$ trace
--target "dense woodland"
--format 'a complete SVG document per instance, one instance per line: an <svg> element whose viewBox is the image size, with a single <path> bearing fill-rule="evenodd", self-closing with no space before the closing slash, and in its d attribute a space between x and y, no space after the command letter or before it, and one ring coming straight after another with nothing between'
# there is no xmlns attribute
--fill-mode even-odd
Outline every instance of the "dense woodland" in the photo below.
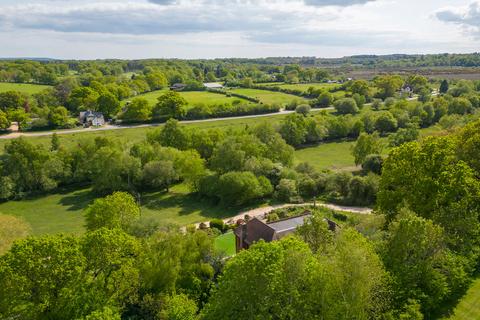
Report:
<svg viewBox="0 0 480 320"><path fill-rule="evenodd" d="M271 83L320 82L333 76L327 70L300 64L234 60L216 61L59 61L42 62L10 61L0 62L0 80L49 84L53 86L40 94L0 93L0 123L18 122L26 128L41 120L48 127L69 127L72 115L86 109L100 110L109 116L138 121L165 121L163 125L149 132L141 142L129 143L101 137L84 139L65 147L54 133L48 148L24 138L10 140L0 156L0 200L12 201L32 196L40 197L63 187L75 189L89 185L99 197L83 211L87 233L21 237L11 245L0 247L0 319L285 319L437 319L448 314L468 288L480 269L480 83L473 81L431 81L421 75L379 75L373 81L359 80L342 81L332 88L287 92L308 100L281 106L295 111L276 123L265 122L244 128L192 129L178 121L197 117L190 114L194 109L202 119L216 113L204 114L206 106L188 109L179 92L165 91L154 105L134 96L181 82L198 89L203 81L222 81L232 85L276 92L290 89ZM375 208L372 215L345 214L310 206L313 216L292 235L274 243L261 242L231 257L214 247L214 237L232 227L214 219L210 229L191 226L161 226L143 218L140 210L145 192L158 191L168 192L177 183L187 184L193 196L223 208L240 207L262 201L285 203L326 202ZM309 163L293 163L294 149L341 140L355 141L352 151L358 171L318 171ZM467 58L474 62L478 55L458 56L423 56L431 64L446 59L452 64ZM273 211L267 219L275 220L300 213L302 209ZM420 131L435 125L443 129L440 135L420 138ZM323 218L333 219L341 227L332 233ZM423 60L411 56L390 59L395 62ZM253 105L279 110L280 106L269 106L251 101ZM414 98L399 92L408 85ZM340 97L333 95L339 90L346 93ZM15 234L25 233L20 225ZM122 108L121 100L131 101ZM379 59L387 64L389 56Z"/></svg>

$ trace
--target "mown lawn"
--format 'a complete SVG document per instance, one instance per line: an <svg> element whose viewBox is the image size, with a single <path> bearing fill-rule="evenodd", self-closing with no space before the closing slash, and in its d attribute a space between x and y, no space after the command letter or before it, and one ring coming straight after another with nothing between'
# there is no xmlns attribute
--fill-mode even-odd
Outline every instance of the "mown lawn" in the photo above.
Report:
<svg viewBox="0 0 480 320"><path fill-rule="evenodd" d="M280 92L276 92L264 90L254 89L241 88L239 89L232 89L231 92L237 93L259 99L262 102L266 104L282 104L284 105L290 103L295 100L302 101L306 101L305 99L293 95L287 94Z"/></svg>
<svg viewBox="0 0 480 320"><path fill-rule="evenodd" d="M0 82L0 92L13 91L17 91L28 94L33 94L38 93L48 88L50 88L50 86L44 85L30 84L12 83L8 83Z"/></svg>
<svg viewBox="0 0 480 320"><path fill-rule="evenodd" d="M49 195L18 201L11 201L0 204L0 213L20 217L30 224L34 235L64 233L80 234L85 233L83 211L97 196L89 187L74 191L68 190ZM213 218L225 219L249 208L228 208L220 207L209 202L201 200L197 196L190 194L188 189L184 184L173 186L169 193L163 192L155 192L143 194L141 200L142 204L141 213L143 218L154 220L163 226L174 224L180 226L207 221ZM262 205L262 203L252 204L252 208Z"/></svg>
<svg viewBox="0 0 480 320"><path fill-rule="evenodd" d="M339 142L333 142L321 144L317 146L301 149L295 151L295 163L307 162L311 164L315 169L320 170L329 169L333 170L350 169L348 168L355 169L354 158L351 153L351 149L355 142L351 141L341 141Z"/></svg>
<svg viewBox="0 0 480 320"><path fill-rule="evenodd" d="M447 320L469 320L480 319L480 279L477 279L472 285L466 294L461 300L454 310L452 316Z"/></svg>
<svg viewBox="0 0 480 320"><path fill-rule="evenodd" d="M227 103L231 104L234 100L239 100L245 103L250 103L247 100L235 97L228 97L222 94L219 94L206 91L186 91L184 92L179 92L180 95L185 98L190 106L194 106L202 103L206 105L221 104ZM169 89L160 90L136 96L144 98L152 105L156 104L158 97L166 93ZM130 98L126 100L130 100L134 98Z"/></svg>
<svg viewBox="0 0 480 320"><path fill-rule="evenodd" d="M233 232L231 231L217 237L215 240L215 248L219 251L223 252L228 256L232 256L236 254L235 240L235 236Z"/></svg>

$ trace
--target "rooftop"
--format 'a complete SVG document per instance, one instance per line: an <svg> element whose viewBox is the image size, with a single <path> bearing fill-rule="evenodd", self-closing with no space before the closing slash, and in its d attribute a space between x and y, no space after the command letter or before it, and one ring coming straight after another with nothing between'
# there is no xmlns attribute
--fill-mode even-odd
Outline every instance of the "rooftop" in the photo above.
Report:
<svg viewBox="0 0 480 320"><path fill-rule="evenodd" d="M299 216L269 223L266 224L273 229L278 233L279 233L296 229L299 226L303 225L306 218L310 217L310 214Z"/></svg>

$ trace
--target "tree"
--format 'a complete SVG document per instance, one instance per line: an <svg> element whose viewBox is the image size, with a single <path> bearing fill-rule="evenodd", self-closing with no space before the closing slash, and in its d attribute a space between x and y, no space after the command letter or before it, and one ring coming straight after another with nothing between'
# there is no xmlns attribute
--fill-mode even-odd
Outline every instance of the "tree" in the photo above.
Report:
<svg viewBox="0 0 480 320"><path fill-rule="evenodd" d="M473 107L471 102L467 99L462 97L457 97L459 98L454 98L450 103L448 109L450 114L458 114L462 115L473 112Z"/></svg>
<svg viewBox="0 0 480 320"><path fill-rule="evenodd" d="M328 91L324 91L318 96L317 101L317 105L322 108L326 108L331 106L334 100L334 96L329 92Z"/></svg>
<svg viewBox="0 0 480 320"><path fill-rule="evenodd" d="M421 304L423 313L429 316L438 309L449 295L465 285L466 277L461 263L445 247L444 233L441 227L426 219L417 216L407 210L403 210L398 219L390 225L384 253L384 261L387 268L395 278L395 302L399 308L409 299L418 300Z"/></svg>
<svg viewBox="0 0 480 320"><path fill-rule="evenodd" d="M360 165L364 162L368 155L375 154L380 154L383 148L378 133L375 133L370 135L365 133L361 133L355 144L352 149L352 155L354 156L356 165Z"/></svg>
<svg viewBox="0 0 480 320"><path fill-rule="evenodd" d="M189 134L184 127L180 126L179 122L174 119L169 119L161 129L157 137L151 137L151 140L155 140L161 144L162 146L171 147L181 150L187 150L190 144L190 138Z"/></svg>
<svg viewBox="0 0 480 320"><path fill-rule="evenodd" d="M54 236L32 237L15 243L7 254L0 260L0 316L3 318L18 317L26 319L49 319L74 318L80 310L71 310L75 308L73 296L78 283L83 280L83 271L86 263L84 257L80 254L78 239L61 235Z"/></svg>
<svg viewBox="0 0 480 320"><path fill-rule="evenodd" d="M7 114L4 112L0 110L0 130L7 130L9 129L11 125L11 121L7 118Z"/></svg>
<svg viewBox="0 0 480 320"><path fill-rule="evenodd" d="M97 106L97 101L100 95L95 90L89 87L78 87L73 89L68 99L67 106L71 112L76 112L84 110L96 110Z"/></svg>
<svg viewBox="0 0 480 320"><path fill-rule="evenodd" d="M375 129L379 131L380 133L384 134L389 132L393 132L397 129L398 125L398 123L394 116L393 116L391 112L387 111L382 111L377 117L375 123Z"/></svg>
<svg viewBox="0 0 480 320"><path fill-rule="evenodd" d="M447 93L449 89L449 85L448 80L444 79L441 83L439 91L441 94L445 94Z"/></svg>
<svg viewBox="0 0 480 320"><path fill-rule="evenodd" d="M305 127L305 121L304 117L298 114L292 114L288 115L282 123L279 131L284 140L289 144L293 146L297 146L305 142L307 131Z"/></svg>
<svg viewBox="0 0 480 320"><path fill-rule="evenodd" d="M369 94L369 85L367 81L363 80L355 80L350 84L349 89L352 93L353 94L357 94L363 96L368 96Z"/></svg>
<svg viewBox="0 0 480 320"><path fill-rule="evenodd" d="M152 72L147 74L145 78L151 90L159 90L163 88L168 86L168 81L164 74L160 72Z"/></svg>
<svg viewBox="0 0 480 320"><path fill-rule="evenodd" d="M60 148L60 142L57 134L55 132L52 136L51 141L51 150L54 151L58 151Z"/></svg>
<svg viewBox="0 0 480 320"><path fill-rule="evenodd" d="M148 163L144 166L142 175L145 185L152 188L160 188L165 189L168 193L170 187L174 182L178 181L179 177L174 167L173 162L169 161L153 161Z"/></svg>
<svg viewBox="0 0 480 320"><path fill-rule="evenodd" d="M297 185L295 180L287 179L281 179L279 183L276 188L275 196L278 200L286 202L290 202L292 198L296 197L298 194Z"/></svg>
<svg viewBox="0 0 480 320"><path fill-rule="evenodd" d="M301 104L296 107L295 112L305 116L307 116L311 109L310 105L306 104Z"/></svg>
<svg viewBox="0 0 480 320"><path fill-rule="evenodd" d="M218 182L218 196L224 206L238 205L243 205L253 200L258 199L272 192L272 187L268 179L262 178L264 179L257 178L252 172L238 172L232 171L221 176Z"/></svg>
<svg viewBox="0 0 480 320"><path fill-rule="evenodd" d="M158 98L158 102L153 109L153 116L158 118L164 116L168 118L181 119L185 116L186 112L186 107L188 103L178 92L174 91L169 91L163 95Z"/></svg>
<svg viewBox="0 0 480 320"><path fill-rule="evenodd" d="M367 156L362 164L362 169L367 172L371 172L377 174L377 175L381 175L382 168L383 164L383 157L380 155L375 154L371 154Z"/></svg>
<svg viewBox="0 0 480 320"><path fill-rule="evenodd" d="M389 97L393 97L396 92L401 88L404 83L403 79L400 76L396 75L383 75L385 76L380 76L375 79L375 84L379 89L380 90L379 95L380 98L385 99Z"/></svg>
<svg viewBox="0 0 480 320"><path fill-rule="evenodd" d="M4 92L0 93L0 110L4 112L6 112L10 110L20 109L24 109L27 103L27 98L19 92L15 91L6 91L8 92Z"/></svg>
<svg viewBox="0 0 480 320"><path fill-rule="evenodd" d="M96 199L85 211L86 224L88 230L96 230L102 228L106 228L113 229L118 228L126 230L128 229L129 225L140 217L140 209L135 200L130 194L123 192L116 192L111 195L104 198Z"/></svg>
<svg viewBox="0 0 480 320"><path fill-rule="evenodd" d="M193 320L197 319L197 307L194 301L190 299L184 294L178 294L176 295L168 296L165 298L164 305L160 313L160 318L163 320Z"/></svg>
<svg viewBox="0 0 480 320"><path fill-rule="evenodd" d="M119 314L108 307L104 307L103 309L95 311L91 313L83 319L86 320L121 320L121 318L120 314Z"/></svg>
<svg viewBox="0 0 480 320"><path fill-rule="evenodd" d="M53 108L50 112L48 117L50 124L55 127L65 127L68 123L69 119L68 114L68 110L64 107L61 106Z"/></svg>
<svg viewBox="0 0 480 320"><path fill-rule="evenodd" d="M121 106L119 101L116 96L109 92L104 92L98 97L97 102L98 108L97 106L97 111L101 112L105 115L104 116L108 118L116 116L119 111Z"/></svg>
<svg viewBox="0 0 480 320"><path fill-rule="evenodd" d="M136 98L126 105L126 110L121 116L121 118L128 121L137 122L141 122L146 121L151 119L152 108L149 104L148 100L141 98Z"/></svg>
<svg viewBox="0 0 480 320"><path fill-rule="evenodd" d="M406 128L401 128L394 134L389 137L390 143L389 141L389 145L393 147L397 147L405 143L417 140L419 136L419 132L418 128L414 125L411 125Z"/></svg>
<svg viewBox="0 0 480 320"><path fill-rule="evenodd" d="M359 112L359 109L355 100L351 98L345 98L343 99L337 100L334 105L334 106L336 110L339 114L355 114Z"/></svg>

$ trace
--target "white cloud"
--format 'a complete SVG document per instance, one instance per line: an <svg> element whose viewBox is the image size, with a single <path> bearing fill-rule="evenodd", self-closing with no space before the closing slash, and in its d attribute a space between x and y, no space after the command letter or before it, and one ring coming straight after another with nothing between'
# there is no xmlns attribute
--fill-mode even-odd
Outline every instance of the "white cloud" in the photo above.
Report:
<svg viewBox="0 0 480 320"><path fill-rule="evenodd" d="M436 17L440 20L444 22L450 23L454 23L460 25L467 33L471 33L476 37L480 37L480 1L476 1L467 6L461 7L449 7L441 9L436 12Z"/></svg>

